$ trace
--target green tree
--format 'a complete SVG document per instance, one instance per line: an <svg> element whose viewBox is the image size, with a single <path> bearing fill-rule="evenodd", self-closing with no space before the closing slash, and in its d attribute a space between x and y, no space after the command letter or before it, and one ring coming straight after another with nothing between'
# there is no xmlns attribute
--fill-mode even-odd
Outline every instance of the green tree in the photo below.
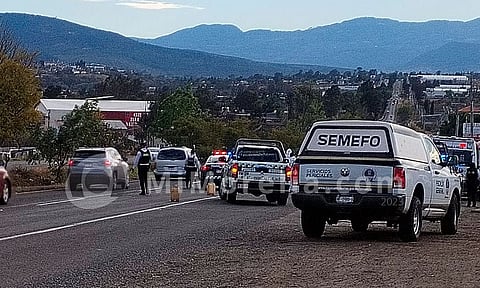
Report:
<svg viewBox="0 0 480 288"><path fill-rule="evenodd" d="M138 78L128 77L121 75L115 75L107 78L100 84L95 87L96 94L100 96L107 95L112 95L120 99L131 99L133 98L138 99L142 99L145 95L145 91L142 80Z"/></svg>
<svg viewBox="0 0 480 288"><path fill-rule="evenodd" d="M252 112L256 110L256 106L258 98L256 94L253 92L249 90L244 90L237 95L234 100L234 103L239 110L244 110L247 112Z"/></svg>
<svg viewBox="0 0 480 288"><path fill-rule="evenodd" d="M0 141L2 145L9 144L18 144L18 140L26 133L28 127L36 123L41 119L39 113L34 109L41 97L39 81L35 76L35 72L20 62L6 58L0 60L0 96Z"/></svg>
<svg viewBox="0 0 480 288"><path fill-rule="evenodd" d="M295 122L299 129L305 131L316 121L325 119L325 113L323 107L321 96L321 91L313 89L309 86L301 86L296 88L294 92L288 97L288 110L289 120Z"/></svg>
<svg viewBox="0 0 480 288"><path fill-rule="evenodd" d="M342 105L345 103L342 103L341 98L341 92L338 86L335 85L328 89L323 97L323 103L325 112L325 116L328 118L336 118L341 110L342 110Z"/></svg>
<svg viewBox="0 0 480 288"><path fill-rule="evenodd" d="M396 115L396 122L402 125L403 125L407 126L411 120L413 120L414 113L414 109L411 105L407 103L402 103L404 104L399 105Z"/></svg>
<svg viewBox="0 0 480 288"><path fill-rule="evenodd" d="M372 81L367 81L362 84L359 88L357 92L359 96L360 100L365 111L365 118L372 120L377 120L382 114L386 106L387 99L392 95L384 84L376 89Z"/></svg>
<svg viewBox="0 0 480 288"><path fill-rule="evenodd" d="M170 143L177 144L179 129L184 129L178 125L185 119L191 119L201 117L201 110L197 98L193 96L191 89L177 89L175 92L169 95L160 102L155 104L151 109L152 118L150 124L149 130L154 135L165 140Z"/></svg>
<svg viewBox="0 0 480 288"><path fill-rule="evenodd" d="M33 65L36 53L31 53L21 47L8 31L0 27L0 127L0 145L18 145L21 139L25 138L27 128L37 123L40 119L40 115L35 111L35 107L41 96L41 92L40 83L33 69Z"/></svg>

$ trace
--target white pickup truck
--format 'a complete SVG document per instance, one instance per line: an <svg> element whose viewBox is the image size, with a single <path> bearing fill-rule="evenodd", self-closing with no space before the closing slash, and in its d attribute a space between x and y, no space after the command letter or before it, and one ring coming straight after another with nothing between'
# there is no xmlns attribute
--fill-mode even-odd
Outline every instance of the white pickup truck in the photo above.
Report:
<svg viewBox="0 0 480 288"><path fill-rule="evenodd" d="M429 136L399 125L384 122L352 120L329 121L316 122L307 134L300 148L298 157L292 169L291 195L293 204L301 210L301 221L304 234L308 237L320 238L324 232L326 223L335 224L339 220L350 220L354 231L366 231L371 221L387 221L387 226L399 226L399 237L404 241L417 241L421 232L422 220L441 221L441 230L443 234L456 234L460 209L460 180L448 162L442 162L439 151Z"/></svg>
<svg viewBox="0 0 480 288"><path fill-rule="evenodd" d="M286 157L283 145L280 141L271 140L249 139L238 139L233 150L233 155L227 164L223 168L222 178L219 192L220 198L229 202L235 202L238 193L248 193L256 196L265 195L269 202L277 202L278 205L282 206L286 205L288 198L290 169L288 157Z"/></svg>

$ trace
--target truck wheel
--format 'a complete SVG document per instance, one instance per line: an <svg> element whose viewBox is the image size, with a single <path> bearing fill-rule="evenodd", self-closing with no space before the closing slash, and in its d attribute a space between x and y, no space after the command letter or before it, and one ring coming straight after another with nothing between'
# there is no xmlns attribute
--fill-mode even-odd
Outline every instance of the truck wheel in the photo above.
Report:
<svg viewBox="0 0 480 288"><path fill-rule="evenodd" d="M279 197L276 195L272 193L271 194L267 194L265 195L268 202L275 202L277 201Z"/></svg>
<svg viewBox="0 0 480 288"><path fill-rule="evenodd" d="M369 223L367 220L363 219L360 218L360 219L353 220L352 218L351 223L352 229L356 232L363 232L367 231Z"/></svg>
<svg viewBox="0 0 480 288"><path fill-rule="evenodd" d="M236 199L237 193L235 192L227 194L226 195L226 199L228 203L232 203L232 204L236 202Z"/></svg>
<svg viewBox="0 0 480 288"><path fill-rule="evenodd" d="M301 219L302 229L304 233L305 236L309 238L319 238L323 235L325 228L326 223L326 219L320 215L318 213L306 210L302 210L301 213Z"/></svg>
<svg viewBox="0 0 480 288"><path fill-rule="evenodd" d="M447 213L443 219L441 221L441 230L442 234L448 235L452 235L456 234L458 225L459 213L459 202L458 198L456 194L453 194Z"/></svg>
<svg viewBox="0 0 480 288"><path fill-rule="evenodd" d="M221 200L226 200L227 196L227 195L220 186L219 192L219 196Z"/></svg>
<svg viewBox="0 0 480 288"><path fill-rule="evenodd" d="M74 181L69 181L69 185L70 191L76 191L77 189L77 187L79 183L73 182Z"/></svg>
<svg viewBox="0 0 480 288"><path fill-rule="evenodd" d="M288 199L288 195L287 193L283 193L278 196L277 204L280 206L285 206L287 203Z"/></svg>
<svg viewBox="0 0 480 288"><path fill-rule="evenodd" d="M407 214L402 216L400 220L399 227L399 235L401 240L405 242L416 242L419 238L421 233L422 223L422 204L420 200L417 196L413 196L411 204Z"/></svg>

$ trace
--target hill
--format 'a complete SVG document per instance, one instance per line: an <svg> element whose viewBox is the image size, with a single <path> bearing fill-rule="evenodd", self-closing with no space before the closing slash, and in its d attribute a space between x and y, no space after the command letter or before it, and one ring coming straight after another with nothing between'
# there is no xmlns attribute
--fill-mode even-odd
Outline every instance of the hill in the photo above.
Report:
<svg viewBox="0 0 480 288"><path fill-rule="evenodd" d="M174 76L213 76L217 77L236 76L247 76L257 74L272 75L278 72L287 74L296 73L300 70L310 70L324 72L330 71L335 68L313 65L296 65L276 64L254 61L236 57L217 55L205 52L181 49L166 48L139 42L115 33L104 31L83 26L55 18L25 14L13 13L0 13L0 26L10 32L21 45L31 51L39 52L39 60L56 60L71 63L82 60L88 63L99 63L114 67L161 75Z"/></svg>
<svg viewBox="0 0 480 288"><path fill-rule="evenodd" d="M480 44L480 19L464 22L456 21L401 22L395 20L366 17L345 21L340 23L304 30L288 31L252 30L244 32L232 25L203 25L178 31L172 34L152 39L142 39L141 41L166 47L191 49L218 54L247 58L253 60L280 63L294 63L340 67L362 67L366 69L374 69L407 71L425 69L432 71L441 70L445 72L454 72L474 69L480 72L480 66L474 54L463 54L462 51L469 51L473 45ZM456 50L448 50L449 47Z"/></svg>

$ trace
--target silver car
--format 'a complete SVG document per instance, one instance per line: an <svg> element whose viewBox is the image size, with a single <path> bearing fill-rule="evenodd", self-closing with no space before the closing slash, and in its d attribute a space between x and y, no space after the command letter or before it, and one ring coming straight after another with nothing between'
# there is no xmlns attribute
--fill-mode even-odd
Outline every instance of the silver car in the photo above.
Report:
<svg viewBox="0 0 480 288"><path fill-rule="evenodd" d="M73 156L69 161L68 180L68 187L73 191L77 189L81 183L83 187L90 187L91 185L100 184L106 185L114 190L120 187L125 189L129 187L129 165L116 149L111 147L105 148L80 148L75 151Z"/></svg>
<svg viewBox="0 0 480 288"><path fill-rule="evenodd" d="M165 148L161 148L158 153L155 163L155 167L154 172L156 180L159 181L163 178L185 178L186 174L185 168L188 156L191 153L192 149L185 147L169 147ZM194 155L194 159L197 170L197 176L198 174L198 170L200 167L200 163L196 155Z"/></svg>

